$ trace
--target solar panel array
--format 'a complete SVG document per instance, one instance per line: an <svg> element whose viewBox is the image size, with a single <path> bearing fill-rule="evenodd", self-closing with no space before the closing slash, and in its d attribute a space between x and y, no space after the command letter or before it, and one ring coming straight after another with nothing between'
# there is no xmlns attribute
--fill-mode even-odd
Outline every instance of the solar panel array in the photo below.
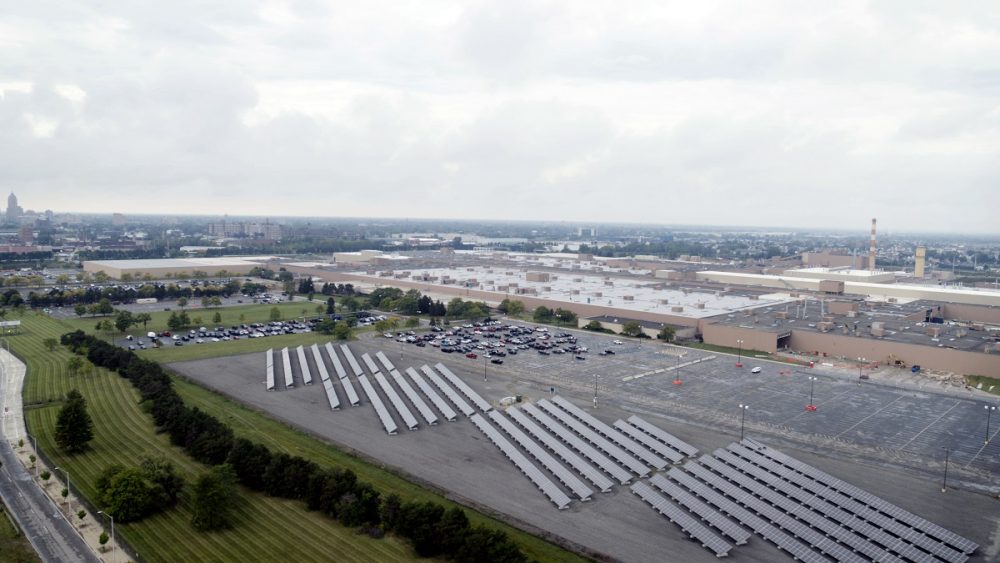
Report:
<svg viewBox="0 0 1000 563"><path fill-rule="evenodd" d="M619 419L615 421L614 426L619 431L647 447L654 452L667 459L672 463L680 462L684 458L683 454L658 441L653 437L630 425Z"/></svg>
<svg viewBox="0 0 1000 563"><path fill-rule="evenodd" d="M380 368L373 360L369 354L363 353L361 357L364 363L367 367L370 373L374 374L380 372Z"/></svg>
<svg viewBox="0 0 1000 563"><path fill-rule="evenodd" d="M645 447L586 412L559 395L552 396L552 401L566 412L575 417L602 436L606 438L655 469L662 469L668 465L667 461L652 453Z"/></svg>
<svg viewBox="0 0 1000 563"><path fill-rule="evenodd" d="M404 377L397 370L392 369L390 374L395 382L429 425L437 425L437 417Z"/></svg>
<svg viewBox="0 0 1000 563"><path fill-rule="evenodd" d="M646 476L650 472L649 468L626 452L606 439L600 436L595 432L552 403L544 399L537 402L537 405L599 449L612 457L631 471L642 477Z"/></svg>
<svg viewBox="0 0 1000 563"><path fill-rule="evenodd" d="M265 362L266 368L266 390L271 391L275 389L275 381L274 364L273 349L268 349L266 352Z"/></svg>
<svg viewBox="0 0 1000 563"><path fill-rule="evenodd" d="M360 399L347 373L338 356L332 343L326 343L325 347L335 369L349 401L352 406L360 406Z"/></svg>
<svg viewBox="0 0 1000 563"><path fill-rule="evenodd" d="M296 348L297 356L301 373L302 373L303 379L305 385L312 385L312 377L303 346L301 345Z"/></svg>
<svg viewBox="0 0 1000 563"><path fill-rule="evenodd" d="M330 379L330 376L322 357L318 344L311 344L311 352L322 382Z"/></svg>
<svg viewBox="0 0 1000 563"><path fill-rule="evenodd" d="M669 446L675 450L682 453L686 456L691 457L697 455L698 451L697 449L667 432L651 424L637 416L633 415L626 421L630 424Z"/></svg>
<svg viewBox="0 0 1000 563"><path fill-rule="evenodd" d="M374 378L382 389L408 429L412 431L418 429L418 422L402 399L384 375L380 372L374 372Z"/></svg>
<svg viewBox="0 0 1000 563"><path fill-rule="evenodd" d="M683 506L702 520L708 523L733 540L736 545L746 544L751 534L718 511L661 475L657 474L651 477L650 482L657 488L664 492L679 504Z"/></svg>
<svg viewBox="0 0 1000 563"><path fill-rule="evenodd" d="M447 402L427 383L419 373L411 367L407 367L405 371L409 376L417 385L426 397L427 396L442 415L449 421L456 421L457 415Z"/></svg>
<svg viewBox="0 0 1000 563"><path fill-rule="evenodd" d="M532 404L526 404L521 408L560 439L622 484L628 484L632 479L632 475L616 463L571 431L557 422Z"/></svg>
<svg viewBox="0 0 1000 563"><path fill-rule="evenodd" d="M380 350L375 353L377 358L388 372L390 372L396 368L394 366L385 354Z"/></svg>
<svg viewBox="0 0 1000 563"><path fill-rule="evenodd" d="M569 506L571 499L508 441L478 413L473 413L470 417L471 421L495 444L518 468L523 473L561 510Z"/></svg>
<svg viewBox="0 0 1000 563"><path fill-rule="evenodd" d="M476 412L461 396L436 373L429 366L425 365L420 368L431 381L452 403L456 405L461 412L467 416L470 416Z"/></svg>
<svg viewBox="0 0 1000 563"><path fill-rule="evenodd" d="M594 492L572 473L559 463L546 451L532 440L498 411L494 410L487 414L496 424L561 482L583 501L588 501Z"/></svg>
<svg viewBox="0 0 1000 563"><path fill-rule="evenodd" d="M281 349L282 360L283 366L282 364L286 388L294 387L294 381L290 361L288 347Z"/></svg>
<svg viewBox="0 0 1000 563"><path fill-rule="evenodd" d="M453 373L446 366L441 363L436 363L435 368L442 374L478 408L484 413L489 412L492 408L490 404L486 401L475 391Z"/></svg>
<svg viewBox="0 0 1000 563"><path fill-rule="evenodd" d="M650 486L643 482L637 482L631 486L631 490L660 513L679 526L687 535L700 542L702 546L714 552L718 558L727 556L732 546L709 529L693 518L676 505L654 491Z"/></svg>
<svg viewBox="0 0 1000 563"><path fill-rule="evenodd" d="M311 350L315 363L319 372L331 410L339 410L340 406L340 401L336 394L333 383L330 377L324 362L319 348L317 344L312 344Z"/></svg>
<svg viewBox="0 0 1000 563"><path fill-rule="evenodd" d="M375 409L376 413L387 433L394 436L398 430L397 426L372 385L368 380L367 376L363 374L357 377L362 388L368 399Z"/></svg>
<svg viewBox="0 0 1000 563"><path fill-rule="evenodd" d="M538 426L516 408L509 408L506 413L530 434L553 452L595 486L602 492L610 492L614 483L603 474L585 461L551 434ZM630 475L625 472L626 478Z"/></svg>
<svg viewBox="0 0 1000 563"><path fill-rule="evenodd" d="M364 374L364 373L360 365L357 361L350 349L347 345L343 344L339 346L353 372L355 376L359 376Z"/></svg>

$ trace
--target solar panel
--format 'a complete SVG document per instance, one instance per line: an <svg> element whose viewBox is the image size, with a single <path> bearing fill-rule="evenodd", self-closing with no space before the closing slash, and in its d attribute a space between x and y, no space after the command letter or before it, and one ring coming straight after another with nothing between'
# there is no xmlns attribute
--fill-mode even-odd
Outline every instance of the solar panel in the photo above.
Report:
<svg viewBox="0 0 1000 563"><path fill-rule="evenodd" d="M421 370L431 381L452 403L456 405L461 412L467 416L470 416L476 412L458 393L427 365L423 365Z"/></svg>
<svg viewBox="0 0 1000 563"><path fill-rule="evenodd" d="M679 526L687 535L700 542L702 546L715 553L716 557L724 557L731 550L732 546L674 504L657 493L644 482L636 482L631 487L631 491L641 498L664 516Z"/></svg>
<svg viewBox="0 0 1000 563"><path fill-rule="evenodd" d="M605 437L625 450L656 469L663 469L668 463L663 459L651 452L644 446L586 412L559 395L552 396L552 402L574 417L581 421L599 434Z"/></svg>
<svg viewBox="0 0 1000 563"><path fill-rule="evenodd" d="M545 431L517 409L512 407L507 410L507 414L520 425L532 436L552 451L565 462L598 488L602 492L610 492L614 483L603 474L585 461L551 434Z"/></svg>
<svg viewBox="0 0 1000 563"><path fill-rule="evenodd" d="M416 392L406 379L396 370L392 368L390 375L410 401L429 425L437 425L437 417L433 412Z"/></svg>
<svg viewBox="0 0 1000 563"><path fill-rule="evenodd" d="M615 421L614 427L626 435L644 445L654 452L674 463L680 462L684 457L684 455L674 450L668 446L656 440L651 436L630 425L619 419Z"/></svg>
<svg viewBox="0 0 1000 563"><path fill-rule="evenodd" d="M367 353L363 353L361 357L365 365L368 369L371 374L380 373L380 368Z"/></svg>
<svg viewBox="0 0 1000 563"><path fill-rule="evenodd" d="M398 428L391 416L373 387L366 376L363 374L357 377L369 401L373 406L379 418L388 434L393 435L397 433Z"/></svg>
<svg viewBox="0 0 1000 563"><path fill-rule="evenodd" d="M373 376L386 395L396 411L400 416L407 428L412 431L418 429L418 422L402 399L382 372L376 372Z"/></svg>
<svg viewBox="0 0 1000 563"><path fill-rule="evenodd" d="M622 484L628 484L632 479L632 475L616 463L574 433L545 414L533 404L525 404L521 408L561 440Z"/></svg>
<svg viewBox="0 0 1000 563"><path fill-rule="evenodd" d="M334 389L333 382L329 378L324 380L323 379L324 390L326 394L330 408L333 410L339 410L340 406L340 403Z"/></svg>
<svg viewBox="0 0 1000 563"><path fill-rule="evenodd" d="M290 388L294 387L294 381L290 361L288 347L281 349L282 365L286 388Z"/></svg>
<svg viewBox="0 0 1000 563"><path fill-rule="evenodd" d="M301 345L296 348L297 357L305 386L306 385L312 385L312 377L303 346Z"/></svg>
<svg viewBox="0 0 1000 563"><path fill-rule="evenodd" d="M376 357L388 373L395 369L394 366L385 354L380 350L376 352Z"/></svg>
<svg viewBox="0 0 1000 563"><path fill-rule="evenodd" d="M335 351L334 347L332 343L326 343L325 347L339 379L343 379L347 377L347 373Z"/></svg>
<svg viewBox="0 0 1000 563"><path fill-rule="evenodd" d="M478 413L473 413L469 418L488 438L492 442L517 466L520 471L524 474L561 510L569 506L571 499L508 441Z"/></svg>
<svg viewBox="0 0 1000 563"><path fill-rule="evenodd" d="M446 366L438 362L435 366L437 370L478 408L484 413L489 412L492 408L490 404L486 401L475 391L462 380L453 373Z"/></svg>
<svg viewBox="0 0 1000 563"><path fill-rule="evenodd" d="M646 476L650 471L648 467L617 446L600 436L585 425L568 414L553 404L543 399L537 402L536 404L569 428L602 451L609 455L627 468L641 477Z"/></svg>
<svg viewBox="0 0 1000 563"><path fill-rule="evenodd" d="M364 374L363 370L350 349L346 344L340 345L341 350L348 362L355 376L359 376Z"/></svg>
<svg viewBox="0 0 1000 563"><path fill-rule="evenodd" d="M330 379L330 376L321 355L318 345L314 343L311 346L311 352L318 371L320 375L321 380L325 382Z"/></svg>
<svg viewBox="0 0 1000 563"><path fill-rule="evenodd" d="M593 491L561 464L552 457L547 451L532 440L521 430L498 411L494 410L487 414L491 420L495 423L536 460L540 463L554 476L583 501L588 501L592 497Z"/></svg>
<svg viewBox="0 0 1000 563"><path fill-rule="evenodd" d="M456 413L448 404L412 367L408 367L405 371L421 390L431 401L442 415L449 421L455 421L457 417Z"/></svg>
<svg viewBox="0 0 1000 563"><path fill-rule="evenodd" d="M265 354L266 378L266 390L271 391L275 389L275 379L274 366L273 349L268 349Z"/></svg>
<svg viewBox="0 0 1000 563"><path fill-rule="evenodd" d="M327 343L325 347L338 374L338 376L346 394L349 402L353 406L360 406L360 398L354 387L335 350L331 343Z"/></svg>
<svg viewBox="0 0 1000 563"><path fill-rule="evenodd" d="M651 477L650 483L668 495L691 512L710 524L734 541L736 545L742 545L747 542L751 534L718 511L666 479L663 475L658 474Z"/></svg>
<svg viewBox="0 0 1000 563"><path fill-rule="evenodd" d="M697 455L698 451L697 449L669 433L632 414L626 422L645 432L676 450L689 457Z"/></svg>

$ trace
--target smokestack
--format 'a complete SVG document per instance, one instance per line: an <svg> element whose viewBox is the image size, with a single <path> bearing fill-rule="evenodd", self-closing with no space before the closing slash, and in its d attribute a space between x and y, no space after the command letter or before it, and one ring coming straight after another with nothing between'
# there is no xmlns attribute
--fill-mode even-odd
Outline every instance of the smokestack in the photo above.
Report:
<svg viewBox="0 0 1000 563"><path fill-rule="evenodd" d="M870 271L874 272L876 264L876 250L877 246L876 239L876 218L872 218L872 222L870 240L870 250L869 254L868 267Z"/></svg>
<svg viewBox="0 0 1000 563"><path fill-rule="evenodd" d="M916 247L915 262L914 277L919 278L923 278L925 274L924 272L925 268L925 260L926 248L922 246Z"/></svg>

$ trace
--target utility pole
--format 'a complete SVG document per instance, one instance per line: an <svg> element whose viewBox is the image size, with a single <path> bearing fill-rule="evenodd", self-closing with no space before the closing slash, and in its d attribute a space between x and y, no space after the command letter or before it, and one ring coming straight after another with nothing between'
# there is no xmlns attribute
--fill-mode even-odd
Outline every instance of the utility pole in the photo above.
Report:
<svg viewBox="0 0 1000 563"><path fill-rule="evenodd" d="M950 453L950 448L946 447L945 446L946 454L944 473L944 476L941 491L942 493L946 492L947 488L947 482L948 468Z"/></svg>

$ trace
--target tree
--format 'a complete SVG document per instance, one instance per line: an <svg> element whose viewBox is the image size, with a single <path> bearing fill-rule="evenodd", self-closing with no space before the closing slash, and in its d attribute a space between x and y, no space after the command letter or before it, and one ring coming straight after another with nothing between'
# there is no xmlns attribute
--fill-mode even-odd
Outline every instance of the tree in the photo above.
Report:
<svg viewBox="0 0 1000 563"><path fill-rule="evenodd" d="M352 295L348 295L341 300L342 307L346 308L350 311L355 312L360 308L360 304L357 298Z"/></svg>
<svg viewBox="0 0 1000 563"><path fill-rule="evenodd" d="M177 305L183 310L186 306L188 303L188 299L185 297L180 297L177 301Z"/></svg>
<svg viewBox="0 0 1000 563"><path fill-rule="evenodd" d="M175 312L171 312L167 322L167 326L173 331L177 331L184 326L181 317Z"/></svg>
<svg viewBox="0 0 1000 563"><path fill-rule="evenodd" d="M151 485L140 468L122 468L118 466L109 467L98 481L98 491L101 496L102 504L107 507L106 511L114 517L118 522L127 522L138 521L148 514L153 506L153 497Z"/></svg>
<svg viewBox="0 0 1000 563"><path fill-rule="evenodd" d="M43 344L48 351L50 352L54 351L56 346L57 346L58 342L55 338L50 338L43 339Z"/></svg>
<svg viewBox="0 0 1000 563"><path fill-rule="evenodd" d="M111 304L109 299L105 297L100 299L96 306L95 312L99 315L106 316L110 315L114 312L114 308Z"/></svg>
<svg viewBox="0 0 1000 563"><path fill-rule="evenodd" d="M627 336L635 337L642 333L642 328L639 322L631 321L624 324L620 333Z"/></svg>
<svg viewBox="0 0 1000 563"><path fill-rule="evenodd" d="M77 303L74 307L74 311L77 316L84 316L87 312L87 308L85 304L81 303Z"/></svg>
<svg viewBox="0 0 1000 563"><path fill-rule="evenodd" d="M47 483L48 481L51 477L51 473L48 471L44 471L39 475L41 479Z"/></svg>
<svg viewBox="0 0 1000 563"><path fill-rule="evenodd" d="M537 322L547 322L551 320L554 314L552 310L544 306L538 306L533 313L533 320Z"/></svg>
<svg viewBox="0 0 1000 563"><path fill-rule="evenodd" d="M523 313L525 309L524 302L517 300L512 300L508 302L507 311L507 315L512 316L517 316Z"/></svg>
<svg viewBox="0 0 1000 563"><path fill-rule="evenodd" d="M602 324L599 321L593 320L588 323L581 328L586 330L598 332L602 332L605 330Z"/></svg>
<svg viewBox="0 0 1000 563"><path fill-rule="evenodd" d="M407 328L412 328L419 327L420 323L420 319L415 316L411 317L408 317L404 323Z"/></svg>
<svg viewBox="0 0 1000 563"><path fill-rule="evenodd" d="M277 307L272 307L269 316L271 321L276 321L281 320L282 315L281 310Z"/></svg>
<svg viewBox="0 0 1000 563"><path fill-rule="evenodd" d="M136 324L142 323L144 331L147 327L147 323L152 320L151 314L147 313L139 313L134 316L135 325Z"/></svg>
<svg viewBox="0 0 1000 563"><path fill-rule="evenodd" d="M326 302L326 308L325 310L326 314L331 315L335 314L335 301L333 297L329 297Z"/></svg>
<svg viewBox="0 0 1000 563"><path fill-rule="evenodd" d="M106 548L105 547L109 540L110 539L107 533L108 532L103 531L102 532L99 537L99 543L103 552Z"/></svg>
<svg viewBox="0 0 1000 563"><path fill-rule="evenodd" d="M578 318L576 313L570 310L558 308L554 312L554 314L558 319L561 323L568 324L576 324Z"/></svg>
<svg viewBox="0 0 1000 563"><path fill-rule="evenodd" d="M221 323L222 319L222 314L218 311L216 311L213 316L212 321L212 322L216 324Z"/></svg>
<svg viewBox="0 0 1000 563"><path fill-rule="evenodd" d="M159 507L166 507L173 506L177 501L184 486L184 479L177 474L175 467L172 463L161 457L152 458L147 457L142 459L140 467L144 475L153 485L151 493L154 506Z"/></svg>
<svg viewBox="0 0 1000 563"><path fill-rule="evenodd" d="M81 509L77 512L78 519L82 521L86 516L87 514L85 510Z"/></svg>
<svg viewBox="0 0 1000 563"><path fill-rule="evenodd" d="M350 326L346 321L340 321L336 323L333 329L333 335L335 339L340 340L348 340L351 338L352 330Z"/></svg>
<svg viewBox="0 0 1000 563"><path fill-rule="evenodd" d="M66 402L57 415L55 438L58 446L69 453L77 453L85 450L89 441L93 438L93 424L86 408L86 401L77 389L73 389L68 393Z"/></svg>
<svg viewBox="0 0 1000 563"><path fill-rule="evenodd" d="M126 332L135 322L135 321L131 312L126 310L120 310L116 312L115 317L114 324L118 331L122 333Z"/></svg>
<svg viewBox="0 0 1000 563"><path fill-rule="evenodd" d="M671 327L667 325L664 325L657 336L657 338L666 342L670 342L674 340L675 334L675 330Z"/></svg>
<svg viewBox="0 0 1000 563"><path fill-rule="evenodd" d="M192 490L193 515L192 524L197 530L206 531L228 528L232 525L232 508L235 503L237 476L231 465L223 464L214 467L197 479Z"/></svg>

